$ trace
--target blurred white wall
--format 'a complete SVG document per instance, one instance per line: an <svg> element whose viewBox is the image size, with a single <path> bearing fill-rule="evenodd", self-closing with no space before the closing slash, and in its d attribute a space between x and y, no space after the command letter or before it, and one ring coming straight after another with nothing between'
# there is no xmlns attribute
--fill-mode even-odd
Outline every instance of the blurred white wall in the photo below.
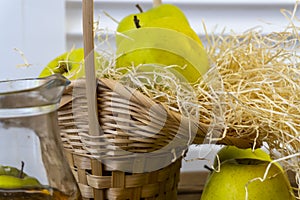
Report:
<svg viewBox="0 0 300 200"><path fill-rule="evenodd" d="M65 50L66 39L65 34L65 2L61 0L42 1L36 0L0 0L0 25L1 29L0 38L0 58L1 62L0 67L0 80L14 79L19 78L36 77L48 61ZM24 60L18 51L14 50L16 48L23 52L25 57L28 60L25 62ZM31 65L28 67L18 66L27 62Z"/></svg>

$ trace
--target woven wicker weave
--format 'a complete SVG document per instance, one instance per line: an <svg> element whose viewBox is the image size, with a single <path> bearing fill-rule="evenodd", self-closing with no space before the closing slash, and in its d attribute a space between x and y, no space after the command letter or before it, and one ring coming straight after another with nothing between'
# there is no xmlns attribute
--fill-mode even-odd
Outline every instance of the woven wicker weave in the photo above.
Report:
<svg viewBox="0 0 300 200"><path fill-rule="evenodd" d="M127 173L120 171L112 171L96 159L93 159L88 156L74 154L72 151L66 150L66 154L70 165L73 169L74 175L77 180L83 199L110 200L142 200L154 199L167 200L177 200L177 187L179 180L181 162L181 158L178 158L177 161L164 168L152 172L142 173Z"/></svg>
<svg viewBox="0 0 300 200"><path fill-rule="evenodd" d="M172 144L171 150L175 145L186 147L195 140L202 141L205 136L206 132L205 128L199 127L197 121L194 122L176 112L171 111L161 104L153 101L138 91L122 85L115 81L108 79L102 79L98 84L97 98L98 100L98 114L100 127L102 134L98 137L93 137L88 134L88 125L87 106L85 94L85 80L78 80L73 83L71 87L66 90L64 97L70 97L69 101L60 107L58 114L62 137L66 148L71 148L77 153L90 153L98 150L107 155L116 154L116 148L130 152L143 153L155 151Z"/></svg>
<svg viewBox="0 0 300 200"><path fill-rule="evenodd" d="M200 129L196 124L177 113L169 110L162 105L153 101L138 91L122 85L115 81L108 79L98 80L97 89L98 115L101 132L100 136L92 136L88 134L87 105L85 93L85 80L75 80L71 87L67 88L58 112L58 118L62 139L69 163L76 177L83 196L86 199L176 199L177 187L180 171L181 161L188 147L197 136L199 141L204 139L200 137L205 134L205 129Z"/></svg>

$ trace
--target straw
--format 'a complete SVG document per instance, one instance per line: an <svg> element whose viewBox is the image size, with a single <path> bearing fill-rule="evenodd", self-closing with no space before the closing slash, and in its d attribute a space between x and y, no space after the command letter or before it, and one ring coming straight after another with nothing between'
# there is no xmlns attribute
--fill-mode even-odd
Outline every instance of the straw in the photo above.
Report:
<svg viewBox="0 0 300 200"><path fill-rule="evenodd" d="M83 0L82 8L83 20L83 35L84 47L85 63L86 85L86 92L88 107L89 130L89 135L99 135L98 124L97 110L96 91L96 80L94 62L94 45L93 22L93 11L94 9L93 0Z"/></svg>

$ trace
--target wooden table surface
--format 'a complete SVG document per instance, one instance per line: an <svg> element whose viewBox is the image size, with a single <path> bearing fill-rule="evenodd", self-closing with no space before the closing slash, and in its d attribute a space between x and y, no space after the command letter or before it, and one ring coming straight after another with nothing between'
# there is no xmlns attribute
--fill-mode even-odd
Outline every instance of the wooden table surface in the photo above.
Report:
<svg viewBox="0 0 300 200"><path fill-rule="evenodd" d="M200 200L201 194L202 193L198 193L192 194L193 193L188 193L184 194L186 193L180 193L182 194L178 194L178 199L176 200Z"/></svg>
<svg viewBox="0 0 300 200"><path fill-rule="evenodd" d="M202 191L207 178L208 173L200 171L201 172L184 172L180 174L180 181L178 187L178 200L200 200L201 195L201 191Z"/></svg>

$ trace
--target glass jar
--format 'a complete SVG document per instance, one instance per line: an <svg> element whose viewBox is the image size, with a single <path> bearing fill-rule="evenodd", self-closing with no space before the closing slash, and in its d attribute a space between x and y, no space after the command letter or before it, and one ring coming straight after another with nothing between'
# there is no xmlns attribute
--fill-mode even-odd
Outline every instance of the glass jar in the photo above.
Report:
<svg viewBox="0 0 300 200"><path fill-rule="evenodd" d="M34 200L39 199L48 200L75 200L80 199L80 192L78 186L69 166L63 154L63 149L57 121L57 111L62 94L69 81L61 75L52 75L46 78L24 79L0 82L0 200L16 199L27 199Z"/></svg>

